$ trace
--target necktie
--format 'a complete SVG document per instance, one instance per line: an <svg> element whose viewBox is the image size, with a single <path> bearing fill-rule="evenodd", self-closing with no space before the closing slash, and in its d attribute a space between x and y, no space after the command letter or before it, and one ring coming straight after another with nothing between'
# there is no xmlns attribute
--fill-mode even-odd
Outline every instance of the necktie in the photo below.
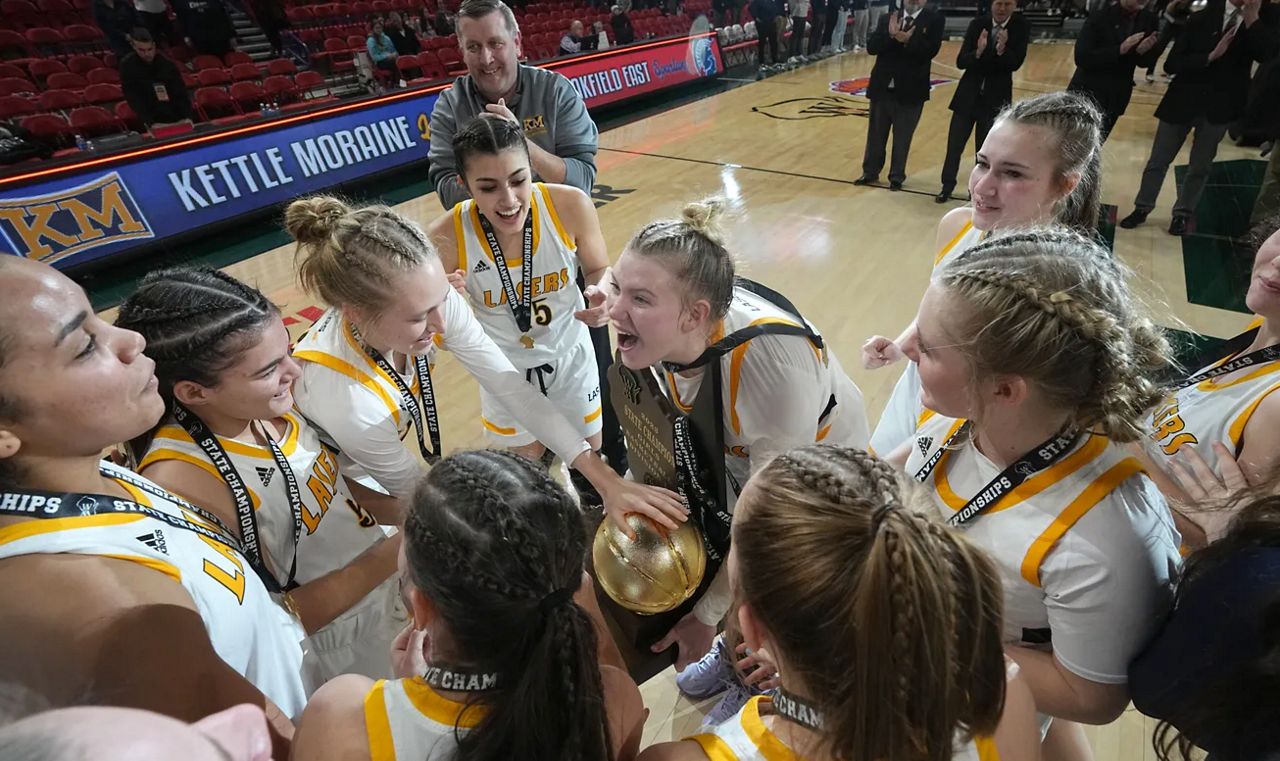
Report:
<svg viewBox="0 0 1280 761"><path fill-rule="evenodd" d="M913 17L909 16L905 16L900 30L904 32L909 31L913 24Z"/></svg>

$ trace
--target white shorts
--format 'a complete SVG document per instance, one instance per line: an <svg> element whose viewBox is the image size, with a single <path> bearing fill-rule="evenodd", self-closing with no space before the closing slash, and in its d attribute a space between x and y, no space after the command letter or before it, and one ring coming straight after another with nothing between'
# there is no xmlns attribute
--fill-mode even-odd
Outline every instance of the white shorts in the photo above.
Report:
<svg viewBox="0 0 1280 761"><path fill-rule="evenodd" d="M395 678L391 671L390 644L410 620L400 597L398 575L393 575L344 614L308 638L303 664L303 671L306 683L316 687L343 673L356 673L375 679Z"/></svg>
<svg viewBox="0 0 1280 761"><path fill-rule="evenodd" d="M905 368L894 387L889 400L884 409L870 440L871 449L880 457L887 457L903 444L911 440L918 426L920 415L925 411L921 399L921 381L916 363L908 361Z"/></svg>
<svg viewBox="0 0 1280 761"><path fill-rule="evenodd" d="M587 439L601 431L602 402L600 393L599 372L592 343L588 333L583 330L583 339L571 350L550 366L550 371L534 369L525 371L529 382L544 393L552 403L577 429L583 438ZM496 446L510 448L534 443L535 437L520 426L504 405L480 387L482 422L489 440Z"/></svg>

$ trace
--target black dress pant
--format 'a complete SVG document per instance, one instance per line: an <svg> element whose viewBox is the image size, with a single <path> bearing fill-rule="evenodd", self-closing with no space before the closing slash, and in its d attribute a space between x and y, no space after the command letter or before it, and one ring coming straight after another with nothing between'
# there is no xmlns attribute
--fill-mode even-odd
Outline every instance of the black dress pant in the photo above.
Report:
<svg viewBox="0 0 1280 761"><path fill-rule="evenodd" d="M993 124L996 113L988 110L977 112L970 109L953 111L948 132L947 149L941 175L941 183L943 190L950 192L956 187L958 169L971 133L974 135L975 152L980 148Z"/></svg>
<svg viewBox="0 0 1280 761"><path fill-rule="evenodd" d="M902 102L892 95L884 95L871 100L868 134L863 161L863 175L877 178L885 163L887 143L891 132L893 137L892 155L890 161L889 181L901 183L905 180L907 160L913 135L921 116L924 102Z"/></svg>

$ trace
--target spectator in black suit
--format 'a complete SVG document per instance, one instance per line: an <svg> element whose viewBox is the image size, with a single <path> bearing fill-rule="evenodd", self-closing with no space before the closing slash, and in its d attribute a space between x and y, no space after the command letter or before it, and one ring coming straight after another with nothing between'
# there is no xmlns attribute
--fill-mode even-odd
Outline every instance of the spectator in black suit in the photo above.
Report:
<svg viewBox="0 0 1280 761"><path fill-rule="evenodd" d="M390 38L398 55L415 55L421 52L421 45L414 31L405 26L399 13L392 10L388 15L384 30L385 35Z"/></svg>
<svg viewBox="0 0 1280 761"><path fill-rule="evenodd" d="M855 182L856 186L876 183L885 160L885 152L891 130L893 134L893 147L889 175L889 190L900 190L906 175L906 164L912 138L930 91L930 63L940 50L944 31L944 18L940 13L925 6L925 0L904 0L903 9L893 11L883 18L868 41L868 52L877 57L870 76L867 95L871 102L868 132L861 175Z"/></svg>
<svg viewBox="0 0 1280 761"><path fill-rule="evenodd" d="M999 111L1012 100L1012 74L1021 67L1025 59L1030 33L1029 23L1022 15L1016 14L1017 0L992 0L990 15L980 16L970 22L957 57L956 66L964 71L949 106L953 113L949 129L946 155L941 174L941 191L935 198L936 202L943 203L950 199L955 187L961 157L972 133L975 141L975 150L980 149Z"/></svg>
<svg viewBox="0 0 1280 761"><path fill-rule="evenodd" d="M1209 0L1206 9L1191 14L1179 30L1165 64L1165 71L1175 76L1155 113L1159 123L1132 212L1119 223L1123 227L1132 229L1143 223L1155 206L1168 169L1190 133L1194 132L1188 171L1175 203L1169 233L1183 236L1201 195L1218 146L1230 124L1242 115L1247 101L1253 64L1273 59L1280 47L1276 24L1277 7L1259 0Z"/></svg>
<svg viewBox="0 0 1280 761"><path fill-rule="evenodd" d="M148 127L177 123L192 118L191 100L178 66L157 51L156 43L146 29L138 28L131 33L133 51L120 62L121 88L126 100L141 121Z"/></svg>
<svg viewBox="0 0 1280 761"><path fill-rule="evenodd" d="M1076 42L1074 50L1076 70L1067 89L1092 97L1104 114L1103 137L1104 141L1127 108L1133 90L1135 69L1153 66L1163 51L1160 33L1160 20L1155 10L1146 8L1147 0L1118 0L1091 13Z"/></svg>
<svg viewBox="0 0 1280 761"><path fill-rule="evenodd" d="M772 0L751 0L749 8L755 21L758 46L758 61L759 69L763 72L770 63L766 55L766 45L770 50L775 64L783 62L784 58L779 52L779 37L775 21L779 15L776 2Z"/></svg>
<svg viewBox="0 0 1280 761"><path fill-rule="evenodd" d="M619 5L614 5L612 8L612 15L610 20L614 35L615 45L621 46L629 44L635 41L635 34L633 26L629 18Z"/></svg>
<svg viewBox="0 0 1280 761"><path fill-rule="evenodd" d="M174 0L173 6L181 24L188 43L199 53L215 55L221 58L235 47L235 30L228 12L222 0Z"/></svg>

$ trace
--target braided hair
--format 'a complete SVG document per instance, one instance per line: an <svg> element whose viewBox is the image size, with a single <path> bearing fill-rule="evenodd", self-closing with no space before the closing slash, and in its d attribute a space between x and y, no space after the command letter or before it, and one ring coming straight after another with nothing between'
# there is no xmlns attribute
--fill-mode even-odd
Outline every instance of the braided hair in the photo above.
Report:
<svg viewBox="0 0 1280 761"><path fill-rule="evenodd" d="M633 236L625 250L641 256L661 259L675 281L684 285L686 306L699 299L706 299L710 304L710 319L716 320L724 317L730 306L736 281L734 258L727 249L723 221L730 213L729 200L722 196L713 196L700 201L686 204L679 219L661 219L649 223Z"/></svg>
<svg viewBox="0 0 1280 761"><path fill-rule="evenodd" d="M482 113L470 121L466 127L456 133L452 142L453 154L459 173L465 178L467 174L466 169L468 158L477 155L496 155L505 150L516 149L520 151L528 158L528 147L523 129L516 123L494 114Z"/></svg>
<svg viewBox="0 0 1280 761"><path fill-rule="evenodd" d="M459 761L504 761L513 757L601 761L612 757L605 713L595 630L588 614L565 593L580 586L586 550L586 536L580 512L567 492L534 463L512 452L481 450L456 453L440 461L417 486L405 524L405 552L409 576L444 621L452 657L474 669L503 674L500 689L484 698L485 713L477 726L457 741Z"/></svg>
<svg viewBox="0 0 1280 761"><path fill-rule="evenodd" d="M261 338L265 325L280 319L280 311L263 293L227 274L210 268L170 268L149 273L134 292L120 306L115 325L141 334L146 340L145 355L155 361L160 394L166 405L166 418L174 410L174 386L181 381L191 381L207 387L216 385L222 372L235 363L241 353ZM144 455L155 433L154 428L128 444L135 462Z"/></svg>
<svg viewBox="0 0 1280 761"><path fill-rule="evenodd" d="M899 761L950 761L957 735L991 735L1003 710L1005 671L1001 642L1002 593L997 570L985 554L956 532L934 523L913 508L914 494L889 464L861 450L810 444L778 456L752 478L732 527L739 596L767 630L784 668L782 685L798 683L823 714L821 754L834 759L895 759Z"/></svg>
<svg viewBox="0 0 1280 761"><path fill-rule="evenodd" d="M1121 443L1140 439L1146 411L1165 396L1160 380L1176 368L1166 333L1147 316L1126 283L1127 270L1096 242L1068 229L1054 228L1008 233L981 242L939 272L935 280L964 305L951 330L970 362L972 382L1000 375L1018 375L1035 384L1053 406L1070 411L1073 427L1093 430Z"/></svg>
<svg viewBox="0 0 1280 761"><path fill-rule="evenodd" d="M1010 104L1003 109L996 120L1039 127L1052 133L1057 143L1051 149L1056 158L1055 175L1059 184L1065 184L1067 177L1074 174L1079 178L1074 188L1059 201L1053 218L1057 223L1090 234L1098 224L1101 200L1101 154L1104 120L1100 110L1089 97L1073 92L1060 91L1043 94Z"/></svg>
<svg viewBox="0 0 1280 761"><path fill-rule="evenodd" d="M356 208L332 196L315 196L291 202L285 213L285 230L298 242L295 260L301 285L306 292L318 296L329 305L362 310L372 316L380 315L402 275L426 264L439 261L436 249L419 226L385 205L372 205Z"/></svg>

